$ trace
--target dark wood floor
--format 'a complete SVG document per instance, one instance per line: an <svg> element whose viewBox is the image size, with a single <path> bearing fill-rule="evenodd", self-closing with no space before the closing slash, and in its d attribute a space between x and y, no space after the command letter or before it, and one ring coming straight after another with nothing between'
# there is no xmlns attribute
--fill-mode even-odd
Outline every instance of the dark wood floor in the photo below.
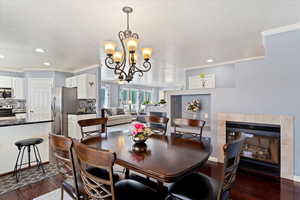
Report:
<svg viewBox="0 0 300 200"><path fill-rule="evenodd" d="M237 177L236 183L232 191L232 196L233 200L300 200L300 183L296 183L291 181L284 180L278 181L265 177L260 177L247 173L240 171ZM0 200L30 200L37 197L54 190L60 187L60 185L63 179L60 175L43 180L43 181L29 185L12 192L7 193L1 196L0 195ZM222 165L209 162L201 171L213 177L217 178L220 176L220 172Z"/></svg>

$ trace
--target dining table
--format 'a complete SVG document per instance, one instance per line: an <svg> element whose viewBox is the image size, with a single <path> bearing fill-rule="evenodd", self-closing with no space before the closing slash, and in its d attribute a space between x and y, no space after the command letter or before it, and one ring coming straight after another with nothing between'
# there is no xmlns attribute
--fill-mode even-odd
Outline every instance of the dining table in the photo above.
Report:
<svg viewBox="0 0 300 200"><path fill-rule="evenodd" d="M156 134L151 135L145 143L134 143L134 142L127 132L121 131L107 133L107 136L96 136L88 138L81 142L94 148L112 151L116 153L116 159L115 164L119 165L127 169L127 172L134 171L157 180L158 188L163 187L163 183L170 183L175 182L179 179L188 174L199 170L207 161L212 151L211 143L197 140L185 139L174 136L168 136Z"/></svg>

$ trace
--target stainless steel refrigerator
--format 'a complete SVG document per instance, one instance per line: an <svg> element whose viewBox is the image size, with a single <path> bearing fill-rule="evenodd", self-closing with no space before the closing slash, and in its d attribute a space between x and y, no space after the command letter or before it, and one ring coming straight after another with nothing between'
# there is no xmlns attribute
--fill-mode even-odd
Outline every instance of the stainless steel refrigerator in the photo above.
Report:
<svg viewBox="0 0 300 200"><path fill-rule="evenodd" d="M59 135L63 135L68 136L68 113L76 113L78 108L77 89L78 88L70 88L63 87L59 88L55 88L52 94L53 94L52 104L51 109L52 107L52 116L54 121L52 124L52 133Z"/></svg>

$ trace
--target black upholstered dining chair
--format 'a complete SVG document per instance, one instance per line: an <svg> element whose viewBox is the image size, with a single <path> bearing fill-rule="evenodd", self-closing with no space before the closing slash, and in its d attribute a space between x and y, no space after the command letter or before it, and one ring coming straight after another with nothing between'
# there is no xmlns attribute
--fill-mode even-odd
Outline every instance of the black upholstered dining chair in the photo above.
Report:
<svg viewBox="0 0 300 200"><path fill-rule="evenodd" d="M132 180L126 180L126 179L119 181L115 180L113 176L113 167L116 160L116 153L106 150L102 150L93 148L86 145L78 142L74 140L74 145L77 157L78 158L81 177L82 178L85 192L87 195L87 199L120 200L157 200L161 199L158 193L146 186L136 181ZM107 176L103 177L96 177L92 172L86 169L89 169L85 166L91 166L107 172Z"/></svg>
<svg viewBox="0 0 300 200"><path fill-rule="evenodd" d="M244 137L240 137L240 138L234 141L223 146L224 156L224 169L222 173L222 180L216 180L201 173L194 173L186 176L177 182L173 184L169 187L169 195L165 200L226 200L230 199L230 191L234 184L239 163L241 153L244 141Z"/></svg>

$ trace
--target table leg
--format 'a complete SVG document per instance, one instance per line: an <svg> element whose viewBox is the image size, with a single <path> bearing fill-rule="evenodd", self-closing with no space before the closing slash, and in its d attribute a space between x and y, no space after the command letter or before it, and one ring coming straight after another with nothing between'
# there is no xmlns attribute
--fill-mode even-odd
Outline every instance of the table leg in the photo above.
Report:
<svg viewBox="0 0 300 200"><path fill-rule="evenodd" d="M166 194L166 192L163 182L159 181L157 181L157 191L162 194Z"/></svg>
<svg viewBox="0 0 300 200"><path fill-rule="evenodd" d="M129 178L130 170L126 168L125 173L125 179L128 179Z"/></svg>

